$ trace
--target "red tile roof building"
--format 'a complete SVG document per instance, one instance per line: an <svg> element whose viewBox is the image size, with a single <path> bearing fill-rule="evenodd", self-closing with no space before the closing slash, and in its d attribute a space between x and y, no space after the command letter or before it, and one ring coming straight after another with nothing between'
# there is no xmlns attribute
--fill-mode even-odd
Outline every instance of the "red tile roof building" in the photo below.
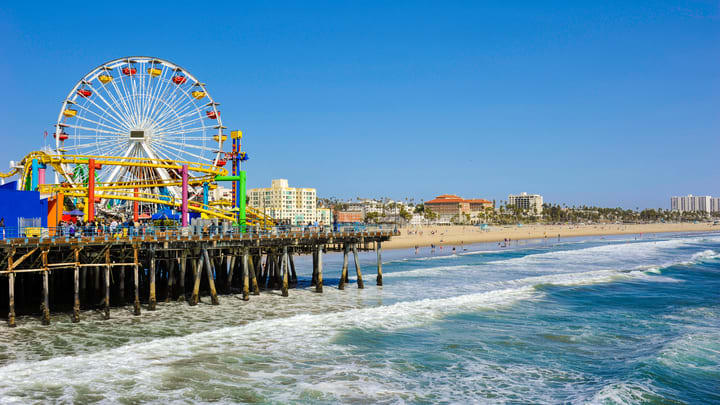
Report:
<svg viewBox="0 0 720 405"><path fill-rule="evenodd" d="M439 215L449 215L470 214L483 211L486 208L492 208L494 204L490 201L482 199L464 199L455 195L444 194L446 195L441 195L432 200L424 202L424 207Z"/></svg>

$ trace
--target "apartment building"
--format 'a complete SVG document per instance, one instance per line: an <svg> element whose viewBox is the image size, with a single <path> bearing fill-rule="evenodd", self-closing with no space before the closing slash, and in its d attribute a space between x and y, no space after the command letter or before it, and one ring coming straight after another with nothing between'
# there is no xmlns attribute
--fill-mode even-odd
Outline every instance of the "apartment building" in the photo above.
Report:
<svg viewBox="0 0 720 405"><path fill-rule="evenodd" d="M306 225L308 222L313 223L319 220L317 212L317 193L315 188L301 188L289 187L288 179L273 179L270 188L255 188L248 190L249 204L260 211L265 213L271 217L293 225Z"/></svg>

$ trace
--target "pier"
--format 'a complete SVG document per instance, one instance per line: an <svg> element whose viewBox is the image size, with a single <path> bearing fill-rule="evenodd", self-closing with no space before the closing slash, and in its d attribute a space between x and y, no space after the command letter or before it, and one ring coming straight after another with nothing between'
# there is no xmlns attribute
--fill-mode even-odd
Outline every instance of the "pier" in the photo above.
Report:
<svg viewBox="0 0 720 405"><path fill-rule="evenodd" d="M73 322L79 322L81 310L94 309L102 311L104 319L111 318L111 308L132 304L134 315L140 316L143 310L156 311L159 302L182 301L191 306L197 305L202 297L209 297L213 305L219 304L219 295L239 293L244 301L264 291L278 291L286 298L298 281L293 257L305 254L312 255L313 268L311 285L318 294L323 292L323 273L329 271L340 274L339 290L349 286L349 261L352 254L357 280L357 288L365 288L357 252L377 251L377 285L382 286L382 243L399 234L394 230L374 230L339 232L278 231L258 233L240 233L187 235L177 230L142 236L106 235L75 237L16 238L0 240L2 283L7 279L6 296L0 295L0 307L6 303L7 322L10 327L16 326L16 314L39 314L42 324L50 324L50 311L68 313ZM323 269L323 255L327 252L343 252L342 269Z"/></svg>

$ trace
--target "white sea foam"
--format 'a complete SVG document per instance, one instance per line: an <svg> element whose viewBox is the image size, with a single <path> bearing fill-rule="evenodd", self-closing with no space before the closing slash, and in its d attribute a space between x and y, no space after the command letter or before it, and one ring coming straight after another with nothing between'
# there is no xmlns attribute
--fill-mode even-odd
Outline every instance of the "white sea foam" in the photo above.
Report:
<svg viewBox="0 0 720 405"><path fill-rule="evenodd" d="M129 330L134 322L149 330L154 323L153 335L110 349L80 352L39 361L19 361L0 367L0 398L20 403L57 401L72 402L173 402L359 402L471 402L480 398L516 401L557 402L558 397L551 395L558 380L573 384L587 384L587 375L542 367L492 363L480 353L475 357L457 359L457 366L465 368L463 374L450 371L417 369L415 364L375 357L374 351L356 350L352 343L338 342L349 329L365 332L370 345L386 331L402 339L403 332L460 313L501 309L518 301L543 298L539 285L580 285L610 282L620 279L636 279L667 282L676 280L656 275L652 270L665 261L664 246L654 247L648 241L606 250L591 248L528 255L518 264L510 259L485 265L442 266L386 273L386 277L408 276L409 280L396 280L383 289L347 290L343 292L327 287L324 294L314 294L305 289L291 291L291 297L283 300L274 295L264 294L244 304L233 297L223 297L220 307L200 306L191 309L181 304L166 305L157 313L145 312L141 318L113 313L114 319L105 323L86 320L73 328L98 329L97 334L109 335L100 325ZM419 275L455 274L504 270L505 279L491 281L475 278L466 288L483 290L477 292L458 287L453 297L416 300L383 305L382 300L394 300L402 296L392 285L407 282L415 296L431 295L434 284L416 280ZM651 388L634 383L609 383L598 391L583 391L584 399L599 403L617 400L631 402L654 396ZM651 253L618 269L628 258L638 257L634 249L650 249ZM611 255L614 266L601 267L593 260ZM188 323L196 330L183 336L159 338L165 334L181 334ZM20 327L3 335L33 332L32 328L21 323ZM196 317L190 323L177 320L187 316ZM527 277L528 269L539 272L537 276ZM557 270L566 260L572 263L564 268ZM41 339L49 339L39 328ZM208 331L196 332L206 324ZM224 323L234 323L229 327L219 327ZM86 341L96 344L89 336Z"/></svg>
<svg viewBox="0 0 720 405"><path fill-rule="evenodd" d="M707 250L693 254L691 258L691 263L696 263L698 262L712 260L720 257L719 253L713 250Z"/></svg>
<svg viewBox="0 0 720 405"><path fill-rule="evenodd" d="M650 385L636 382L619 382L604 386L601 390L597 392L594 396L588 403L593 404L604 405L609 403L614 404L639 404L654 400L658 400L662 398L654 392Z"/></svg>

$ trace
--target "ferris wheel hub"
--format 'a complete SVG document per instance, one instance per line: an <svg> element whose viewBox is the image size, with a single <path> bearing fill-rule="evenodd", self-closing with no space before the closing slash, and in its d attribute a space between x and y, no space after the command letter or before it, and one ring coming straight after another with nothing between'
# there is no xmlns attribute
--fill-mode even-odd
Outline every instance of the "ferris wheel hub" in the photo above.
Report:
<svg viewBox="0 0 720 405"><path fill-rule="evenodd" d="M133 129L129 131L129 137L131 141L142 141L150 137L148 136L150 131L145 129Z"/></svg>

